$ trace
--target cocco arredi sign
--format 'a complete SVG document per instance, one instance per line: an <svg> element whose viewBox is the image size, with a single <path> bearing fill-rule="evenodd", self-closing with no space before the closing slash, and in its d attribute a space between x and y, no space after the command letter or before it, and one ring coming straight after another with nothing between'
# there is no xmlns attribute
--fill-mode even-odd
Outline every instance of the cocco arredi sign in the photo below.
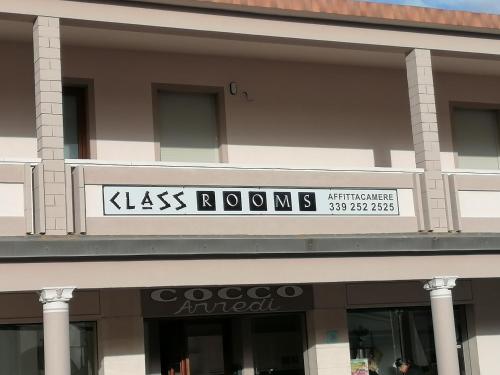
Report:
<svg viewBox="0 0 500 375"><path fill-rule="evenodd" d="M177 288L166 288L143 291L143 312L145 316L167 316L171 315L178 316L224 314L265 313L288 311L297 311L306 310L312 307L312 293L309 286L295 285L261 286L238 286L212 287Z"/></svg>

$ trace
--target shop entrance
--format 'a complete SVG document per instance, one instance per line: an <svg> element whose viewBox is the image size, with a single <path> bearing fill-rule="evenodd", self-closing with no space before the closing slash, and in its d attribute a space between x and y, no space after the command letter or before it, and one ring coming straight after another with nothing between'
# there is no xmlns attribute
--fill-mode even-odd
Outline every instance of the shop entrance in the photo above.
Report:
<svg viewBox="0 0 500 375"><path fill-rule="evenodd" d="M171 319L149 319L145 321L146 330L148 374L163 375L305 375L306 349L304 319L302 314L241 316Z"/></svg>
<svg viewBox="0 0 500 375"><path fill-rule="evenodd" d="M159 322L161 357L161 373L167 375L196 375L211 374L216 375L230 373L230 365L232 361L230 329L230 321L226 319L222 320L182 320L178 321L164 320Z"/></svg>

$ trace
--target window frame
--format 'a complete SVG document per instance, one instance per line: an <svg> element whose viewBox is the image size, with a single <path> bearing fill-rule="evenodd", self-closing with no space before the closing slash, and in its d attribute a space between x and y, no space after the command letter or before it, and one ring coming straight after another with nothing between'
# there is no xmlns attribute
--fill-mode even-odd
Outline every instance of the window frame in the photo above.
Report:
<svg viewBox="0 0 500 375"><path fill-rule="evenodd" d="M469 168L461 168L459 164L459 159L457 143L458 143L455 128L455 111L460 109L465 110L480 110L495 111L497 114L497 120L498 134L497 141L498 159L499 169L492 169L495 171L500 171L500 104L496 103L468 102L449 102L449 113L451 137L451 141L453 149L453 157L454 161L455 169L471 169ZM477 168L477 170L487 170L489 169L483 168Z"/></svg>
<svg viewBox="0 0 500 375"><path fill-rule="evenodd" d="M221 86L205 86L176 84L152 83L152 96L153 114L154 136L154 147L155 161L169 163L169 161L161 161L161 154L160 138L161 127L159 120L159 93L163 91L175 93L208 94L214 94L216 103L216 134L218 146L218 155L219 159L217 163L228 163L227 150L226 113L226 106L225 101L227 96L225 94L225 88ZM191 162L185 162L188 164L198 164Z"/></svg>
<svg viewBox="0 0 500 375"><path fill-rule="evenodd" d="M94 82L92 79L80 78L64 78L62 84L62 95L66 90L74 91L83 89L85 90L85 94L81 96L84 111L79 114L79 122L83 125L78 127L78 159L96 159L96 126L95 115L94 92Z"/></svg>

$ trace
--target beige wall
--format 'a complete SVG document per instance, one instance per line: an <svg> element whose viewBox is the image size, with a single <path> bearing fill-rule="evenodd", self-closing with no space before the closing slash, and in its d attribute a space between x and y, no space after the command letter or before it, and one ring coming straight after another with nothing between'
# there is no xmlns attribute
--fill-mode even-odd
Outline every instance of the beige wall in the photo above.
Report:
<svg viewBox="0 0 500 375"><path fill-rule="evenodd" d="M231 96L226 93L227 132L230 162L303 167L367 167L374 166L415 167L405 76L405 71L395 69L361 68L330 65L182 55L63 47L63 73L65 77L89 78L94 80L97 129L97 158L107 160L151 161L155 159L151 86L152 82L219 86L226 87L230 81L238 81L240 92L247 91L253 101L249 102L242 95ZM36 144L34 124L34 98L32 52L32 43L13 43L1 42L0 47L3 56L0 77L3 84L0 94L0 158L36 158ZM443 169L455 168L449 108L450 102L485 103L496 105L500 102L500 77L443 73L439 72L435 75Z"/></svg>
<svg viewBox="0 0 500 375"><path fill-rule="evenodd" d="M226 113L229 162L302 167L369 167L374 166L415 167L405 72L401 70L345 67L328 65L191 56L76 48L64 48L63 53L63 75L67 77L90 78L94 80L97 133L97 158L107 160L154 160L154 138L151 87L151 83L188 84L226 87L232 81L237 82L241 93L237 96L231 96L226 92ZM247 90L250 102L242 95Z"/></svg>
<svg viewBox="0 0 500 375"><path fill-rule="evenodd" d="M31 44L25 43L10 44L2 42L0 46L0 53L2 57L0 63L0 81L2 85L0 91L0 158L37 158L35 121L34 75L33 58L33 48Z"/></svg>
<svg viewBox="0 0 500 375"><path fill-rule="evenodd" d="M425 280L441 274L458 276L463 279L470 278L495 278L500 277L499 265L500 255L486 255L408 256L289 258L236 259L162 260L96 261L64 262L24 263L0 264L0 291L18 291L35 290L44 285L75 285L79 288L113 288L206 285L240 285L266 283L274 284L287 283L311 283L410 280ZM19 274L28 274L31 278L18 278Z"/></svg>
<svg viewBox="0 0 500 375"><path fill-rule="evenodd" d="M324 375L330 374L347 375L351 375L350 366L350 355L346 308L346 292L345 285L341 284L324 284L320 285L314 285L314 310L307 312L309 351L309 365L311 369L311 374Z"/></svg>
<svg viewBox="0 0 500 375"><path fill-rule="evenodd" d="M138 375L145 374L144 327L140 302L140 294L139 290L133 289L125 289L123 290L102 290L100 295L101 309L103 315L98 324L99 350L99 375Z"/></svg>

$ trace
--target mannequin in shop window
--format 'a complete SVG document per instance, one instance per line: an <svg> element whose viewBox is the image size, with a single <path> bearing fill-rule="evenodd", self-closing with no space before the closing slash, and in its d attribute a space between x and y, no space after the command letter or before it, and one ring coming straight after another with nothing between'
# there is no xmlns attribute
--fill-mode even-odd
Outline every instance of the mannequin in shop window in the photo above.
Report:
<svg viewBox="0 0 500 375"><path fill-rule="evenodd" d="M373 347L369 354L368 359L368 363L369 375L379 375L379 364L382 357L382 354L377 348Z"/></svg>
<svg viewBox="0 0 500 375"><path fill-rule="evenodd" d="M413 365L412 361L407 359L402 358L398 358L395 362L394 365L398 370L398 374L411 375L423 375L423 371L417 366Z"/></svg>

